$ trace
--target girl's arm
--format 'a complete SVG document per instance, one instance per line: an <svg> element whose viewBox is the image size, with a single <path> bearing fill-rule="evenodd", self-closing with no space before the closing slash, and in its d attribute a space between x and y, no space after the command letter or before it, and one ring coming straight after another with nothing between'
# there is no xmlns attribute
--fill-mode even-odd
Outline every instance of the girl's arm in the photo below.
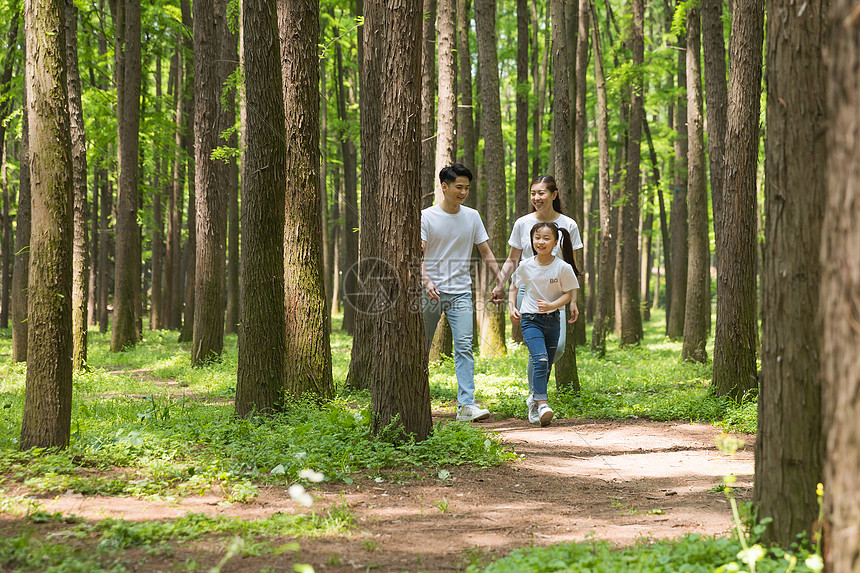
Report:
<svg viewBox="0 0 860 573"><path fill-rule="evenodd" d="M572 290L570 291L565 291L557 300L550 302L544 301L540 299L537 300L539 312L543 313L553 311L567 304L571 299Z"/></svg>

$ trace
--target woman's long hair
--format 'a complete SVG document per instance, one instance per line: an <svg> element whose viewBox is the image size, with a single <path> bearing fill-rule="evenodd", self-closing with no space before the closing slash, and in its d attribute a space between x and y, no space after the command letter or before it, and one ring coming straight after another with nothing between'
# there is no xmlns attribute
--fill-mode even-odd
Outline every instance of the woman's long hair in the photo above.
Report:
<svg viewBox="0 0 860 573"><path fill-rule="evenodd" d="M534 250L534 236L537 231L544 227L549 228L554 234L557 242L560 236L563 240L561 246L563 260L569 264L573 269L575 275L579 277L581 273L576 265L573 253L571 237L567 229L559 226L553 222L538 222L532 228L530 232L530 236L532 243L532 247Z"/></svg>
<svg viewBox="0 0 860 573"><path fill-rule="evenodd" d="M563 214L560 198L556 181L552 175L539 175L529 184L529 193L533 185L540 183L545 183L548 191L552 192L556 192L556 196L553 201L552 206L556 213ZM535 211L533 204L532 206L532 212Z"/></svg>

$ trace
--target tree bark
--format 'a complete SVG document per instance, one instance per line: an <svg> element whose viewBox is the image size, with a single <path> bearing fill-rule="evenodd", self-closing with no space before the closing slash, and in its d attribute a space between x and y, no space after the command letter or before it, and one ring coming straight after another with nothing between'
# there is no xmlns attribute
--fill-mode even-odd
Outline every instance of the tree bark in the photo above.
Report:
<svg viewBox="0 0 860 573"><path fill-rule="evenodd" d="M184 159L185 139L188 135L184 133L185 88L184 60L181 46L177 48L175 57L177 70L174 89L175 119L175 153L173 158L172 183L168 196L167 230L165 262L166 305L166 316L165 327L176 331L181 328L182 307L181 268L181 237L183 193L185 180Z"/></svg>
<svg viewBox="0 0 860 573"><path fill-rule="evenodd" d="M701 25L704 66L705 93L708 133L708 153L715 240L715 253L717 276L721 275L722 257L720 239L725 233L730 233L732 229L726 225L723 216L723 205L724 187L726 180L725 166L726 140L728 98L726 72L726 56L724 38L722 0L703 0L701 4Z"/></svg>
<svg viewBox="0 0 860 573"><path fill-rule="evenodd" d="M275 0L242 0L243 48L247 118L241 205L243 226L240 292L242 316L238 340L238 362L236 400L236 413L243 417L253 412L270 412L283 407L285 361L284 268L283 238L285 207L286 148L284 139L271 127L285 125L282 79L279 63L279 39Z"/></svg>
<svg viewBox="0 0 860 573"><path fill-rule="evenodd" d="M239 196L239 157L231 157L226 166L227 214L226 306L224 324L225 334L233 334L237 332L239 320L239 270L240 266L239 251L240 247ZM223 70L222 77L226 79L235 73L238 67L238 33L231 31L229 24L222 35L221 56ZM237 120L237 109L236 98L238 89L230 89L226 96L227 104L223 110L225 118L222 122L224 129L234 127ZM231 148L239 148L238 130L233 129L226 143Z"/></svg>
<svg viewBox="0 0 860 573"><path fill-rule="evenodd" d="M328 169L327 155L328 151L328 104L327 71L327 61L324 56L319 59L320 99L320 150L319 203L321 223L321 245L323 256L323 275L326 300L329 306L332 299L332 265L331 246L329 226ZM331 326L331 307L328 306L328 321ZM325 30L321 29L320 36L324 37Z"/></svg>
<svg viewBox="0 0 860 573"><path fill-rule="evenodd" d="M196 245L197 241L196 222L195 147L196 88L194 78L193 32L190 37L185 35L185 96L183 113L185 136L183 142L185 153L182 169L186 171L184 180L188 182L187 225L188 237L183 255L183 266L184 280L179 278L184 295L183 319L178 342L193 342L193 337L196 294ZM182 22L188 31L193 31L193 23L189 0L180 0Z"/></svg>
<svg viewBox="0 0 860 573"><path fill-rule="evenodd" d="M423 0L422 37L421 118L421 186L422 195L421 204L422 209L430 206L434 203L435 186L435 175L434 170L436 155L436 145L437 139L435 106L437 87L436 60L436 30L437 8L436 0Z"/></svg>
<svg viewBox="0 0 860 573"><path fill-rule="evenodd" d="M727 135L732 144L726 147L724 169L726 189L721 201L719 221L722 227L716 235L718 266L716 327L713 368L713 383L716 394L739 400L758 386L756 362L758 327L757 300L757 178L762 65L762 46L764 38L764 5L757 1L742 0L737 3L733 16L733 40L731 44L731 77Z"/></svg>
<svg viewBox="0 0 860 573"><path fill-rule="evenodd" d="M13 71L13 65L18 47L17 41L19 22L17 14L12 18L7 39L7 50L2 73L0 77L0 95L4 101L0 105L0 146L2 146L3 160L2 174L3 180L2 253L2 289L0 301L0 328L8 328L9 322L11 297L12 253L13 246L12 227L9 211L9 205L10 201L6 165L9 153L6 135L6 121L12 109L13 99L9 97L10 83Z"/></svg>
<svg viewBox="0 0 860 573"><path fill-rule="evenodd" d="M160 133L155 137L154 146L154 159L152 199L152 209L153 225L151 247L152 254L151 259L152 287L151 292L150 329L157 330L163 328L164 319L163 272L164 229L163 225L162 190L163 141ZM162 100L163 96L161 54L156 54L155 86L156 90L155 98L156 115L160 116L162 112ZM170 72L176 73L173 66L168 75L170 79Z"/></svg>
<svg viewBox="0 0 860 573"><path fill-rule="evenodd" d="M30 171L32 175L32 233L30 247L28 330L28 362L20 446L23 451L34 447L65 448L70 440L72 390L72 263L73 175L66 63L65 0L46 2L26 1L24 9L26 48L25 82L27 86L30 144Z"/></svg>
<svg viewBox="0 0 860 573"><path fill-rule="evenodd" d="M767 541L788 547L802 532L813 533L819 510L815 484L823 481L825 440L822 411L821 331L810 327L810 320L819 315L819 296L823 287L820 257L823 230L832 228L822 224L827 200L827 72L823 52L830 41L829 1L824 0L809 6L805 14L799 15L795 5L787 0L771 0L767 6L767 137L765 143L765 238L761 279L762 305L762 344L754 490L758 516L773 518L765 533ZM841 264L835 260L825 258L823 264Z"/></svg>
<svg viewBox="0 0 860 573"><path fill-rule="evenodd" d="M529 124L529 61L528 57L529 41L529 15L528 0L517 0L517 78L516 93L515 164L514 205L514 220L529 212L529 170L528 130ZM516 342L523 342L520 322L512 322L512 339Z"/></svg>
<svg viewBox="0 0 860 573"><path fill-rule="evenodd" d="M28 292L32 210L29 141L29 100L27 82L23 81L22 134L19 161L20 166L18 206L16 222L15 255L13 268L11 314L12 322L12 341L13 345L12 358L14 362L26 362L28 348ZM23 50L26 54L27 42L25 33Z"/></svg>
<svg viewBox="0 0 860 573"><path fill-rule="evenodd" d="M589 39L589 16L587 0L577 0L578 17L577 21L575 73L576 90L575 109L573 176L574 194L573 213L578 223L582 225L590 215L585 214L585 186L584 182L585 170L585 147L588 132L587 119L587 78ZM586 345L586 335L587 297L592 297L593 284L590 275L588 282L583 280L584 289L580 290L577 297L577 303L582 320L578 320L574 328L576 345ZM578 269L585 269L588 265L583 259L583 251L577 251L573 254L577 259ZM584 256L592 256L590 240L584 237L589 243L586 247ZM587 234L592 232L590 227ZM593 320L593 306L591 316Z"/></svg>
<svg viewBox="0 0 860 573"><path fill-rule="evenodd" d="M594 56L595 79L597 98L598 174L599 184L594 192L599 193L599 240L598 277L596 309L592 333L591 349L601 357L605 357L607 333L612 329L614 301L613 281L607 279L614 271L614 266L611 262L611 254L614 244L610 223L611 195L609 169L607 98L597 15L593 0L588 0L592 20L592 41Z"/></svg>
<svg viewBox="0 0 860 573"><path fill-rule="evenodd" d="M101 216L100 233L102 237L102 246L99 256L99 322L99 329L101 333L107 333L109 325L109 313L108 304L110 296L110 286L112 282L111 268L112 254L115 250L115 238L111 231L110 224L114 202L113 197L113 185L109 179L107 171L103 169L100 181L101 186L100 195L100 206Z"/></svg>
<svg viewBox="0 0 860 573"><path fill-rule="evenodd" d="M120 0L123 5L119 10L119 26L124 28L123 38L118 39L118 59L117 72L122 74L121 85L118 89L118 173L116 260L114 306L114 322L111 334L111 352L119 352L137 343L135 313L135 294L140 288L138 269L140 231L136 218L139 199L139 175L138 170L141 76L141 23L140 0Z"/></svg>
<svg viewBox="0 0 860 573"><path fill-rule="evenodd" d="M471 0L457 0L458 55L459 59L459 78L458 85L460 96L460 103L458 109L458 133L460 137L460 146L463 151L461 162L471 170L476 170L475 154L476 140L473 110L471 55L469 37ZM477 196L477 185L467 198L467 205L474 208Z"/></svg>
<svg viewBox="0 0 860 573"><path fill-rule="evenodd" d="M73 226L72 325L73 351L72 357L73 369L78 370L86 367L87 355L89 270L90 265L88 228L89 222L88 203L86 146L83 111L81 97L81 81L78 64L77 35L77 9L72 0L65 0L66 58L68 101L72 147L73 181Z"/></svg>
<svg viewBox="0 0 860 573"><path fill-rule="evenodd" d="M585 270L587 277L587 295L585 307L586 311L585 317L587 322L593 323L596 311L597 279L597 260L596 253L599 247L598 239L600 226L599 205L599 181L596 180L591 192L589 213L588 214L588 230L586 234L586 263Z"/></svg>
<svg viewBox="0 0 860 573"><path fill-rule="evenodd" d="M212 158L212 152L219 146L220 134L225 126L221 125L220 99L223 80L220 61L221 36L227 31L223 12L215 7L220 4L213 0L194 0L194 15L193 23L195 100L194 129L196 217L195 300L191 360L193 365L201 365L220 356L223 349L225 252L227 221L227 203L226 170L223 163Z"/></svg>
<svg viewBox="0 0 860 573"><path fill-rule="evenodd" d="M495 28L496 0L475 0L475 14L481 75L482 117L481 127L484 139L484 159L486 171L487 191L486 227L490 238L489 245L495 256L505 251L507 234L506 213L506 184L504 172L504 144L502 134L497 48ZM480 334L481 342L481 355L489 357L497 357L506 354L505 337L505 306L490 303L492 284L488 279L484 292L479 292L478 299L485 309L484 328Z"/></svg>
<svg viewBox="0 0 860 573"><path fill-rule="evenodd" d="M687 96L688 124L691 132L688 143L688 171L689 175L688 202L689 224L687 286L682 356L685 361L707 362L708 316L710 312L710 277L708 208L705 173L700 56L700 12L698 7L690 7L687 16Z"/></svg>
<svg viewBox="0 0 860 573"><path fill-rule="evenodd" d="M623 205L622 267L621 330L621 345L638 344L642 337L642 320L640 308L640 269L638 228L640 211L639 202L641 143L642 124L644 116L643 83L639 74L633 80L628 131L627 162L625 190L625 197ZM630 40L634 66L641 67L644 63L644 5L642 0L632 0L633 15Z"/></svg>
<svg viewBox="0 0 860 573"><path fill-rule="evenodd" d="M422 315L412 310L420 305L420 281L415 269L415 257L420 251L420 213L415 207L420 204L420 173L416 167L420 159L420 68L421 0L388 0L380 6L366 12L367 37L374 33L381 37L366 44L364 57L377 59L380 73L376 78L365 76L368 82L379 82L380 124L378 143L378 174L385 174L385 184L379 186L378 201L379 212L387 215L379 218L375 235L381 244L376 255L383 262L386 273L375 286L391 305L368 318L375 334L375 347L379 355L372 361L371 394L373 429L377 434L397 420L403 433L412 435L418 440L426 439L431 431L430 397L426 359L420 352L378 352L398 346L420 349L423 345Z"/></svg>
<svg viewBox="0 0 860 573"><path fill-rule="evenodd" d="M684 330L687 290L688 256L688 212L687 208L688 174L687 164L688 140L686 65L686 41L684 37L679 37L677 87L684 92L678 99L675 109L676 115L675 122L676 136L674 144L675 155L673 181L673 192L669 228L670 241L669 246L672 264L671 274L667 274L667 290L672 291L667 321L667 336L674 340L682 338Z"/></svg>
<svg viewBox="0 0 860 573"><path fill-rule="evenodd" d="M286 152L286 193L284 247L286 330L285 389L288 394L297 397L309 394L328 398L333 392L330 335L322 267L321 222L319 215L319 81L317 46L319 31L319 0L278 0L279 29L281 36L281 67L283 79L287 141Z"/></svg>
<svg viewBox="0 0 860 573"><path fill-rule="evenodd" d="M541 172L541 143L544 121L544 116L550 47L550 34L545 32L544 52L539 51L539 17L536 0L532 0L531 4L532 26L532 49L533 53L532 60L533 83L536 99L536 107L534 112L532 142L533 153L532 166L532 178L536 178ZM549 6L547 6L547 20L549 20Z"/></svg>
<svg viewBox="0 0 860 573"><path fill-rule="evenodd" d="M830 26L832 30L829 53L828 88L829 116L827 135L828 160L825 217L822 227L821 288L819 319L822 326L821 358L825 392L824 405L827 448L825 467L825 518L829 524L825 560L828 570L834 572L857 571L860 563L860 539L857 534L857 525L860 521L860 506L857 502L857 476L860 471L860 450L856 447L860 436L860 404L857 400L857 384L860 373L860 326L860 259L857 255L857 246L860 242L860 203L857 198L857 189L860 182L860 146L856 137L860 127L860 94L857 89L860 79L857 63L860 59L860 35L858 31L857 3L845 0L832 0ZM792 261L801 257L802 253L793 253Z"/></svg>

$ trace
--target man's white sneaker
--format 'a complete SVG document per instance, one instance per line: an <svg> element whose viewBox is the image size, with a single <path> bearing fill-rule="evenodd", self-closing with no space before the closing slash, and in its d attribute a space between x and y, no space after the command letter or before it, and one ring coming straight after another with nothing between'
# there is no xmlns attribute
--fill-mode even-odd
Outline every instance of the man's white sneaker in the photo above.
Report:
<svg viewBox="0 0 860 573"><path fill-rule="evenodd" d="M538 412L538 406L534 399L533 400L533 395L529 395L526 401L526 403L528 410L528 414L529 422L533 424L537 424L541 421Z"/></svg>
<svg viewBox="0 0 860 573"><path fill-rule="evenodd" d="M471 421L484 420L489 418L490 414L489 410L482 408L475 404L469 405L462 405L458 407L456 418L457 421Z"/></svg>
<svg viewBox="0 0 860 573"><path fill-rule="evenodd" d="M552 409L545 403L543 403L538 406L538 419L541 426L547 426L551 421L553 417L554 413Z"/></svg>

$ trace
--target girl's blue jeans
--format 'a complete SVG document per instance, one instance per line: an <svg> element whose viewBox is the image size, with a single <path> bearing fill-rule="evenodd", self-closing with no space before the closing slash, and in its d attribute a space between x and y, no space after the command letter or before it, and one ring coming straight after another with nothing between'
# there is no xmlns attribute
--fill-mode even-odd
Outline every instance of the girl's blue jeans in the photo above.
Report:
<svg viewBox="0 0 860 573"><path fill-rule="evenodd" d="M558 309L560 327L557 348L554 359L551 364L558 360L564 352L566 341L566 306ZM527 373L529 384L529 390L532 395L534 393L532 360L528 360ZM517 298L517 308L520 308L525 295L525 286L523 285L518 289Z"/></svg>
<svg viewBox="0 0 860 573"><path fill-rule="evenodd" d="M549 375L555 356L559 341L560 321L559 314L557 310L550 313L542 314L521 314L521 327L524 341L529 351L529 361L532 371L532 378L530 382L530 387L535 401L548 400L547 388Z"/></svg>

